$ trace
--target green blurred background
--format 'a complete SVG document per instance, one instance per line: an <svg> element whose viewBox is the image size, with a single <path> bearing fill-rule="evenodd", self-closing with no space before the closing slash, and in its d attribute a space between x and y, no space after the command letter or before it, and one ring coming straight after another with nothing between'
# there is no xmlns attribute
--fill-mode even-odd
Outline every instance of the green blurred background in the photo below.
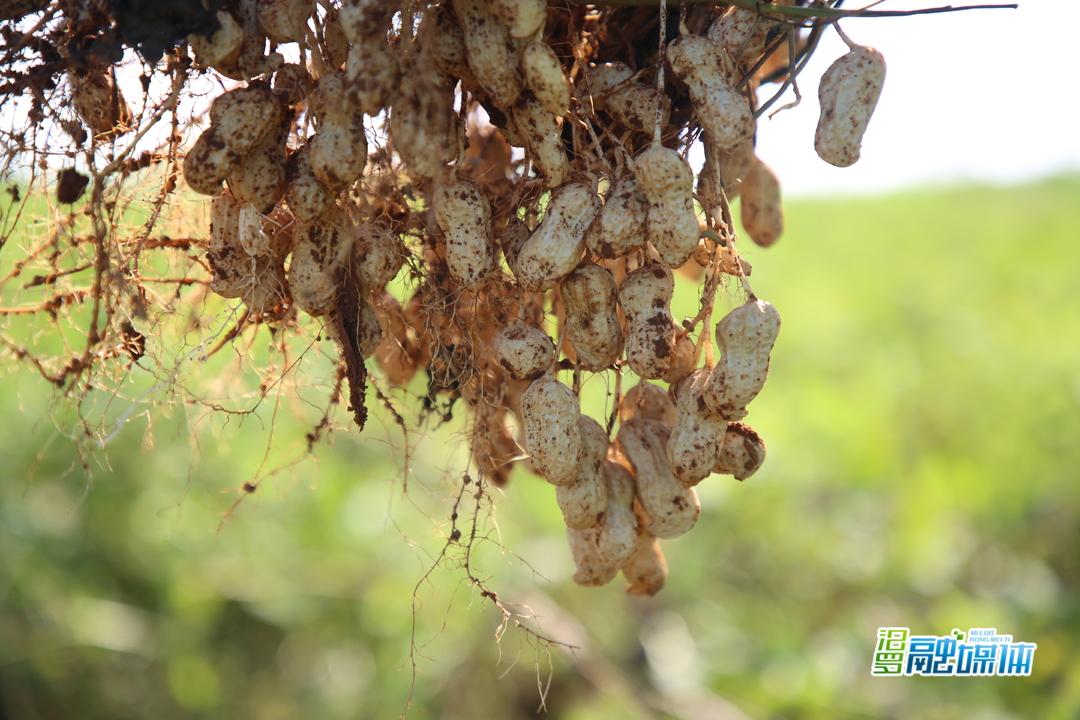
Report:
<svg viewBox="0 0 1080 720"><path fill-rule="evenodd" d="M471 564L504 601L532 608L544 633L580 649L543 648L513 626L500 633L500 615L466 581L459 553L420 583L449 532L449 514L467 448L460 426L412 431L407 442L383 413L358 437L339 412L340 430L305 459L306 436L325 401L331 360L313 358L308 379L243 421L182 401L136 368L127 401L112 404L117 432L104 450L72 438L72 412L38 376L6 355L0 406L6 430L0 439L0 718L394 718L405 708L412 676L409 650L415 616L416 682L407 716L418 719L533 718L544 699L553 718L1080 718L1080 307L1080 177L1007 188L971 186L929 189L873 198L801 199L787 203L787 235L769 252L749 248L755 292L776 304L785 319L768 383L747 418L769 442L766 466L745 484L714 476L700 487L704 513L692 533L664 545L671 571L667 588L653 600L629 599L618 581L600 590L575 587L552 488L520 469L500 495ZM955 627L989 626L1039 644L1031 678L876 679L869 676L876 628L904 624L917 633L945 634ZM235 372L243 353L224 353L209 364L185 363L187 377L212 383L216 396L242 400L257 376ZM261 487L221 524L242 483L255 477ZM681 315L694 313L692 288L677 298ZM403 493L404 447L409 447L408 493ZM605 390L594 381L586 388L594 400Z"/></svg>

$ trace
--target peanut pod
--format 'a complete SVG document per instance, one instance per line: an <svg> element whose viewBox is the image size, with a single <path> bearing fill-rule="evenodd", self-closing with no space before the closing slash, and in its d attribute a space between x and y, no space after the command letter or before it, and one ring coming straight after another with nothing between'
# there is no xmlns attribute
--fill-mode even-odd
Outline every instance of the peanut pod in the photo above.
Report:
<svg viewBox="0 0 1080 720"><path fill-rule="evenodd" d="M713 472L720 474L732 474L736 480L743 480L754 474L764 462L766 451L765 442L753 428L741 422L729 422L723 442L719 447Z"/></svg>
<svg viewBox="0 0 1080 720"><path fill-rule="evenodd" d="M634 174L629 173L613 183L596 222L591 226L586 236L586 242L590 252L607 259L621 257L644 246L646 239L646 225L648 210L648 202L641 192Z"/></svg>
<svg viewBox="0 0 1080 720"><path fill-rule="evenodd" d="M666 426L673 426L677 419L677 410L667 390L657 385L642 380L636 385L629 389L622 398L619 407L619 420L624 423L636 417L657 421Z"/></svg>
<svg viewBox="0 0 1080 720"><path fill-rule="evenodd" d="M581 440L581 453L579 459L579 472L576 481L570 484L556 486L556 499L568 529L584 529L598 526L604 520L607 503L607 482L603 473L610 439L604 429L593 418L583 415L579 419L579 429Z"/></svg>
<svg viewBox="0 0 1080 720"><path fill-rule="evenodd" d="M436 221L445 238L447 267L452 278L463 287L472 287L480 283L494 270L496 261L495 250L492 240L490 204L477 187L471 183L456 181L441 185L434 194L433 207Z"/></svg>
<svg viewBox="0 0 1080 720"><path fill-rule="evenodd" d="M289 283L297 307L315 317L327 314L333 309L337 294L337 277L339 271L352 252L351 235L341 211L333 211L313 222L302 223L299 228L297 242L292 254L288 272ZM372 309L372 319L377 327L377 320Z"/></svg>
<svg viewBox="0 0 1080 720"><path fill-rule="evenodd" d="M693 202L693 173L686 161L675 151L658 144L653 144L635 160L635 172L638 184L648 203L646 234L648 240L658 252L663 262L669 267L678 267L687 261L697 246L700 232Z"/></svg>
<svg viewBox="0 0 1080 720"><path fill-rule="evenodd" d="M849 167L859 159L862 139L880 96L886 73L885 61L880 52L870 47L856 46L838 59L824 72L818 88L820 114L815 135L815 150L822 160L839 167Z"/></svg>
<svg viewBox="0 0 1080 720"><path fill-rule="evenodd" d="M628 584L626 593L636 596L653 596L661 590L666 582L668 571L667 564L657 539L644 528L639 528L634 551L620 569Z"/></svg>
<svg viewBox="0 0 1080 720"><path fill-rule="evenodd" d="M468 63L477 82L496 104L502 107L509 107L514 104L522 90L522 81L518 71L517 55L509 29L504 24L495 21L487 0L453 0L453 6L462 29Z"/></svg>
<svg viewBox="0 0 1080 720"><path fill-rule="evenodd" d="M621 61L597 66L591 69L588 76L588 92L583 99L586 108L604 111L620 124L639 132L651 134L656 123L656 113L658 102L661 108L660 127L666 129L670 118L670 99L654 87L632 79L635 73Z"/></svg>
<svg viewBox="0 0 1080 720"><path fill-rule="evenodd" d="M561 115L568 110L570 101L570 87L558 57L549 45L542 41L534 41L525 46L521 52L521 67L525 85L544 109L552 115Z"/></svg>
<svg viewBox="0 0 1080 720"><path fill-rule="evenodd" d="M354 276L358 284L367 292L375 292L384 288L398 273L404 264L407 252L401 240L388 222L381 217L356 223L353 230L354 237L352 259Z"/></svg>
<svg viewBox="0 0 1080 720"><path fill-rule="evenodd" d="M567 527L567 534L568 543L575 566L575 572L572 579L578 585L589 587L606 585L619 573L619 566L606 561L601 555L597 546L598 528L575 528Z"/></svg>
<svg viewBox="0 0 1080 720"><path fill-rule="evenodd" d="M538 228L524 241L511 262L511 267L517 279L527 290L538 291L550 289L560 280L574 270L584 251L584 239L586 231L600 209L600 199L591 188L583 184L568 184L560 187L553 192L544 217Z"/></svg>
<svg viewBox="0 0 1080 720"><path fill-rule="evenodd" d="M218 28L208 36L197 33L193 33L188 36L188 41L193 53L196 64L203 67L210 67L233 64L238 58L244 41L243 29L233 15L223 10L218 10L215 15L218 22Z"/></svg>
<svg viewBox="0 0 1080 720"><path fill-rule="evenodd" d="M719 150L730 151L755 134L755 120L748 99L736 89L741 76L731 57L725 49L708 38L694 35L682 35L667 47L667 58L673 71L688 87L696 118L709 138Z"/></svg>
<svg viewBox="0 0 1080 720"><path fill-rule="evenodd" d="M288 207L298 220L304 223L312 223L333 206L335 194L320 181L313 172L310 160L310 143L296 151L289 157L286 167L287 186L285 197Z"/></svg>
<svg viewBox="0 0 1080 720"><path fill-rule="evenodd" d="M523 94L512 108L511 114L513 126L528 150L529 157L543 176L547 187L558 187L564 182L569 172L569 161L562 141L561 130L558 118L544 108L536 98Z"/></svg>
<svg viewBox="0 0 1080 720"><path fill-rule="evenodd" d="M525 446L536 472L554 485L571 484L578 478L581 445L579 422L580 411L578 400L567 386L559 382L551 374L545 374L531 383L521 398Z"/></svg>
<svg viewBox="0 0 1080 720"><path fill-rule="evenodd" d="M573 347L579 364L587 370L598 372L608 369L621 355L624 344L624 336L617 314L618 298L614 279L610 271L597 265L584 264L564 278L560 286L561 296L566 307L567 339Z"/></svg>
<svg viewBox="0 0 1080 720"><path fill-rule="evenodd" d="M725 437L728 423L717 416L707 407L702 396L710 372L703 367L693 372L680 383L676 392L677 415L667 446L668 455L674 475L687 487L695 485L709 475L717 463L717 457Z"/></svg>
<svg viewBox="0 0 1080 720"><path fill-rule="evenodd" d="M648 518L649 533L659 538L673 538L685 534L694 526L700 513L700 505L695 490L687 488L675 477L666 449L670 434L669 429L659 423L641 418L635 418L621 426L617 438L623 453L633 466L637 497Z"/></svg>
<svg viewBox="0 0 1080 720"><path fill-rule="evenodd" d="M774 306L764 301L754 299L736 308L721 319L716 328L716 342L722 353L721 361L714 367L702 395L710 409L725 419L736 420L746 416L745 406L761 391L767 377L771 351L780 329L781 319Z"/></svg>
<svg viewBox="0 0 1080 720"><path fill-rule="evenodd" d="M71 87L71 102L75 111L91 131L92 135L110 135L122 131L132 119L130 109L116 84L114 69L107 67L95 67L84 73L69 73L69 80Z"/></svg>
<svg viewBox="0 0 1080 720"><path fill-rule="evenodd" d="M633 477L627 469L618 463L608 460L603 464L603 474L606 486L606 504L602 521L597 528L596 546L600 557L607 563L616 567L622 566L635 551L637 536L637 520L634 513L635 486Z"/></svg>
<svg viewBox="0 0 1080 720"><path fill-rule="evenodd" d="M744 228L754 243L762 247L768 247L775 243L783 232L783 210L781 202L781 190L778 178L769 166L755 157L748 170L741 185L741 220Z"/></svg>
<svg viewBox="0 0 1080 720"><path fill-rule="evenodd" d="M542 29L546 18L547 6L546 0L488 0L489 12L502 23L506 26L511 36L515 38L527 38Z"/></svg>
<svg viewBox="0 0 1080 720"><path fill-rule="evenodd" d="M643 379L654 379L663 377L671 368L678 338L678 331L670 311L670 304L674 291L674 278L669 268L660 263L652 262L628 274L619 289L619 300L625 314L628 326L626 336L626 360L631 369Z"/></svg>
<svg viewBox="0 0 1080 720"><path fill-rule="evenodd" d="M550 369L555 360L555 346L546 333L534 326L521 322L517 322L502 329L496 334L492 348L496 361L515 379L536 379Z"/></svg>

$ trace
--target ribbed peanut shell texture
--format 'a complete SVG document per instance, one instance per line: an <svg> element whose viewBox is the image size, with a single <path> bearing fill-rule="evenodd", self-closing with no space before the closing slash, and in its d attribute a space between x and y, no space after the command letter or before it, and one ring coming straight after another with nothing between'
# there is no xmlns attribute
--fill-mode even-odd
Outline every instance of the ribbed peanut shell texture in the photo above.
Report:
<svg viewBox="0 0 1080 720"><path fill-rule="evenodd" d="M839 167L846 167L855 163L860 157L862 139L878 101L886 75L886 66L882 54L873 48L857 46L833 62L822 77L818 90L820 114L815 136L815 150L822 160Z"/></svg>
<svg viewBox="0 0 1080 720"><path fill-rule="evenodd" d="M747 404L755 398L762 388L767 377L770 361L770 354L779 332L781 322L779 314L773 305L761 300L752 300L734 309L716 325L716 341L722 355L719 363L714 367L704 392L704 399L712 411L727 419L736 420L745 416Z"/></svg>
<svg viewBox="0 0 1080 720"><path fill-rule="evenodd" d="M554 485L572 484L577 478L579 467L578 463L581 450L581 439L578 421L580 413L578 401L570 389L550 375L545 375L532 382L521 397L525 446L536 472Z"/></svg>

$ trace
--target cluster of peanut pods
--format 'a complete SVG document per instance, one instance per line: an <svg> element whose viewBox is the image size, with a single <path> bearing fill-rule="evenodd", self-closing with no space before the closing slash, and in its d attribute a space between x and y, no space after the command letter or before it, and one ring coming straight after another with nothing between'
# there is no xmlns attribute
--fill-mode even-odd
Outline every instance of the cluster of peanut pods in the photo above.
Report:
<svg viewBox="0 0 1080 720"><path fill-rule="evenodd" d="M236 11L222 10L213 36L190 38L196 62L246 84L214 99L207 127L186 156L183 173L191 189L213 197L211 242L207 254L213 292L243 301L251 313L273 319L294 308L316 317L348 316L345 331L392 385L404 385L421 369L427 372L429 398L442 394L465 400L471 411L472 458L479 472L501 484L515 463L524 460L555 488L581 585L604 585L622 571L633 594L654 594L668 573L658 542L690 531L701 512L694 486L714 472L745 479L762 465L766 444L742 419L764 384L781 319L775 308L752 294L714 326L719 362L701 361L705 339L671 315L676 270L690 263L736 277L745 290L748 265L736 253L734 230L715 209L740 196L745 233L760 246L773 244L783 227L778 181L754 153L756 69L781 22L741 8L710 7L708 24L695 33L685 27L644 70L587 56L600 42L603 11L549 6L544 0L446 0L410 14L383 0L347 0L328 12L309 0L240 0ZM822 158L839 166L853 163L885 77L880 54L858 46L831 67L820 87L821 113L815 145ZM581 373L626 372L639 376L606 427L582 413L575 388ZM470 172L464 122L481 106L507 145L505 169L493 177ZM708 159L697 180L684 154L699 128ZM405 267L417 286L409 298L398 300L385 288ZM299 42L307 63L286 63L271 46ZM341 286L347 281L358 289L355 310L341 308ZM369 155L368 145L380 118L389 137ZM552 41L566 35L569 14L582 47ZM510 162L509 146L523 149L521 162ZM667 83L654 83L663 62ZM558 379L573 370L575 383Z"/></svg>

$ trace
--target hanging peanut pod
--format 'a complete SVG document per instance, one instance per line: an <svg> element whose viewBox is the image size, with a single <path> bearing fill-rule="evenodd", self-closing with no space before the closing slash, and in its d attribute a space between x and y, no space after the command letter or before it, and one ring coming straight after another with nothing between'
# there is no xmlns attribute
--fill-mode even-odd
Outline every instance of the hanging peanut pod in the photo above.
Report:
<svg viewBox="0 0 1080 720"><path fill-rule="evenodd" d="M636 417L640 417L658 422L663 425L670 427L674 425L677 419L677 409L667 390L657 385L645 381L641 381L627 391L620 401L618 414L620 421L624 423Z"/></svg>
<svg viewBox="0 0 1080 720"><path fill-rule="evenodd" d="M678 267L687 261L698 244L700 229L693 202L693 173L686 161L675 151L654 143L636 159L634 164L637 183L648 203L646 234L648 240L658 252L662 261L669 267Z"/></svg>
<svg viewBox="0 0 1080 720"><path fill-rule="evenodd" d="M210 289L217 295L227 298L237 298L241 296L250 274L251 262L240 243L239 221L241 206L227 192L212 199L210 210L210 240L207 250L207 261L211 271Z"/></svg>
<svg viewBox="0 0 1080 720"><path fill-rule="evenodd" d="M723 442L719 448L713 472L720 474L732 474L736 480L743 480L754 474L764 462L766 453L766 443L752 427L740 422L730 422L727 427Z"/></svg>
<svg viewBox="0 0 1080 720"><path fill-rule="evenodd" d="M702 368L693 372L680 383L676 391L677 418L672 428L667 450L673 473L686 486L695 485L709 475L717 463L717 458L726 433L728 423L714 414L705 404L702 394L709 375L709 369Z"/></svg>
<svg viewBox="0 0 1080 720"><path fill-rule="evenodd" d="M628 173L613 183L597 220L590 228L586 236L586 241L589 251L603 258L619 258L643 247L646 241L646 224L648 209L648 202L640 190L634 173Z"/></svg>
<svg viewBox="0 0 1080 720"><path fill-rule="evenodd" d="M308 19L315 8L314 0L259 0L257 11L258 25L262 33L276 43L303 42L308 28Z"/></svg>
<svg viewBox="0 0 1080 720"><path fill-rule="evenodd" d="M783 27L782 23L766 18L755 10L732 6L719 18L711 24L707 32L707 37L725 50L740 68L747 69L751 68L764 51L769 34L775 29ZM776 0L775 5L790 5L789 0Z"/></svg>
<svg viewBox="0 0 1080 720"><path fill-rule="evenodd" d="M755 134L755 120L748 99L736 89L740 74L731 57L722 47L705 37L693 35L682 35L668 46L666 55L675 75L688 86L696 118L709 138L719 150L730 151Z"/></svg>
<svg viewBox="0 0 1080 720"><path fill-rule="evenodd" d="M779 180L770 167L755 157L741 185L741 220L744 228L753 242L762 247L768 247L775 243L783 232L783 212Z"/></svg>
<svg viewBox="0 0 1080 720"><path fill-rule="evenodd" d="M619 571L619 566L606 561L601 555L597 545L597 541L599 533L597 527L577 528L567 527L567 537L575 567L575 572L572 578L576 584L587 587L593 587L605 585L613 580Z"/></svg>
<svg viewBox="0 0 1080 720"><path fill-rule="evenodd" d="M266 73L275 71L284 64L284 57L278 52L266 53L267 38L259 27L258 16L258 0L237 0L230 9L242 31L242 42L235 59L229 62L220 62L214 65L214 69L219 73L234 80L247 81Z"/></svg>
<svg viewBox="0 0 1080 720"><path fill-rule="evenodd" d="M598 372L608 369L621 356L624 345L624 335L617 315L618 293L614 278L608 269L588 263L580 266L565 278L560 285L560 293L566 308L567 339L574 349L579 365L587 370Z"/></svg>
<svg viewBox="0 0 1080 720"><path fill-rule="evenodd" d="M210 127L202 133L185 158L183 167L185 179L193 190L202 194L215 195L221 191L221 184L233 169L263 141L266 136L280 130L283 119L283 109L280 101L269 88L261 85L231 90L217 97L209 107Z"/></svg>
<svg viewBox="0 0 1080 720"><path fill-rule="evenodd" d="M453 0L453 6L462 29L468 64L478 84L499 107L510 107L517 101L522 89L522 82L518 69L517 55L513 40L506 25L496 21L487 0Z"/></svg>
<svg viewBox="0 0 1080 720"><path fill-rule="evenodd" d="M633 466L637 497L648 518L649 533L659 538L673 538L685 534L695 525L700 513L700 503L694 490L686 487L675 477L666 449L670 435L670 429L657 422L639 417L622 424L617 436L617 441L623 453Z"/></svg>
<svg viewBox="0 0 1080 720"><path fill-rule="evenodd" d="M226 179L229 190L240 203L254 205L261 213L268 213L284 195L287 188L286 170L287 166L286 144L289 131L289 122L283 117L278 128L271 131L243 158L231 169Z"/></svg>
<svg viewBox="0 0 1080 720"><path fill-rule="evenodd" d="M562 115L568 110L570 101L570 86L558 57L552 48L543 41L534 41L525 46L521 52L521 68L525 85L544 109L552 115Z"/></svg>
<svg viewBox="0 0 1080 720"><path fill-rule="evenodd" d="M237 158L245 157L268 133L279 127L282 117L283 109L279 100L266 85L253 85L228 91L217 97L211 104L209 111L210 125Z"/></svg>
<svg viewBox="0 0 1080 720"><path fill-rule="evenodd" d="M628 274L619 290L619 301L625 313L628 326L626 336L626 360L631 369L643 379L654 379L662 377L670 370L678 336L677 328L670 312L670 304L674 291L674 279L670 270L664 264L652 262Z"/></svg>
<svg viewBox="0 0 1080 720"><path fill-rule="evenodd" d="M622 62L604 64L591 68L587 76L587 91L581 99L587 110L602 110L617 122L631 129L651 135L657 118L657 105L661 108L660 127L664 130L669 124L671 103L669 97L652 86L635 80L633 71Z"/></svg>
<svg viewBox="0 0 1080 720"><path fill-rule="evenodd" d="M551 113L534 97L523 93L511 111L512 124L527 149L529 157L543 176L547 187L557 187L565 181L569 171L569 162L562 140L559 120Z"/></svg>
<svg viewBox="0 0 1080 720"><path fill-rule="evenodd" d="M574 529L594 528L603 520L607 501L607 482L604 475L604 469L609 443L607 432L592 418L581 414L579 418L579 430L581 441L578 477L573 483L556 486L556 499L568 527Z"/></svg>
<svg viewBox="0 0 1080 720"><path fill-rule="evenodd" d="M639 527L634 552L621 567L621 571L628 584L625 592L635 596L652 596L659 592L665 584L668 574L668 567L657 538L650 534L646 527Z"/></svg>
<svg viewBox="0 0 1080 720"><path fill-rule="evenodd" d="M453 105L453 89L443 82L436 70L421 55L412 68L402 74L398 95L394 100L390 116L390 135L393 145L412 175L426 179L438 177L445 165L456 153L456 141L454 133L455 115L446 111Z"/></svg>
<svg viewBox="0 0 1080 720"><path fill-rule="evenodd" d="M367 146L363 114L354 110L347 103L344 77L339 73L322 77L311 104L319 118L318 131L309 141L309 159L313 173L330 191L337 192L354 183L362 174L367 162Z"/></svg>
<svg viewBox="0 0 1080 720"><path fill-rule="evenodd" d="M266 314L276 314L291 303L291 294L284 268L280 262L271 261L269 257L261 257L256 259L252 281L244 289L241 298L248 312L257 317Z"/></svg>
<svg viewBox="0 0 1080 720"><path fill-rule="evenodd" d="M676 384L692 372L696 364L697 358L696 345L685 329L677 328L673 353L666 372L660 378L671 385Z"/></svg>
<svg viewBox="0 0 1080 720"><path fill-rule="evenodd" d="M546 374L531 383L521 398L525 446L536 472L554 485L571 484L578 478L581 445L579 422L580 411L577 398L567 386L559 382L551 374Z"/></svg>
<svg viewBox="0 0 1080 720"><path fill-rule="evenodd" d="M461 80L466 87L477 85L476 81L468 64L463 33L452 8L449 4L442 4L425 12L421 26L420 35L427 56L439 73L451 80Z"/></svg>
<svg viewBox="0 0 1080 720"><path fill-rule="evenodd" d="M190 34L187 39L191 47L196 65L204 67L215 67L221 65L231 65L235 63L239 56L244 40L243 28L232 14L223 10L218 10L215 15L219 27L208 36L196 33Z"/></svg>
<svg viewBox="0 0 1080 720"><path fill-rule="evenodd" d="M725 419L736 420L746 416L746 406L761 390L767 377L770 361L770 354L778 334L781 322L779 314L773 304L754 299L732 310L716 326L716 342L723 355L720 361L714 368L702 396L710 409Z"/></svg>
<svg viewBox="0 0 1080 720"><path fill-rule="evenodd" d="M345 103L360 113L375 115L392 104L401 79L396 52L389 44L381 41L377 43L367 43L351 46L347 55L345 76L346 82Z"/></svg>
<svg viewBox="0 0 1080 720"><path fill-rule="evenodd" d="M292 254L288 272L288 279L297 307L314 317L325 315L333 309L338 290L337 281L339 272L352 253L351 236L342 213L336 209L315 221L303 224L299 229L296 245ZM372 318L377 327L377 321L372 310Z"/></svg>
<svg viewBox="0 0 1080 720"><path fill-rule="evenodd" d="M387 293L383 292L376 299L374 304L382 332L382 340L373 354L376 364L386 380L391 386L402 387L408 384L425 361L425 358L418 335L407 314L398 301Z"/></svg>
<svg viewBox="0 0 1080 720"><path fill-rule="evenodd" d="M294 106L303 101L314 90L316 83L304 66L297 64L285 64L274 73L272 84L273 91L287 106Z"/></svg>
<svg viewBox="0 0 1080 720"><path fill-rule="evenodd" d="M310 144L299 149L289 157L286 168L287 187L285 195L285 200L296 219L302 222L313 222L333 206L335 194L314 175L310 160Z"/></svg>
<svg viewBox="0 0 1080 720"><path fill-rule="evenodd" d="M433 207L436 221L445 238L446 246L446 261L451 277L462 286L468 288L482 282L495 268L496 258L494 245L492 241L491 210L489 202L475 185L460 180L440 185L434 194Z"/></svg>
<svg viewBox="0 0 1080 720"><path fill-rule="evenodd" d="M494 484L500 487L506 485L515 462L523 456L522 450L518 444L512 430L507 426L508 410L503 407L478 409L472 437L472 455L481 472Z"/></svg>
<svg viewBox="0 0 1080 720"><path fill-rule="evenodd" d="M355 317L351 318L347 330L351 337L341 337L340 333L331 325L330 332L340 344L352 343L354 339L361 358L365 359L372 356L383 341L383 330L373 304L366 297L361 297L358 302Z"/></svg>
<svg viewBox="0 0 1080 720"><path fill-rule="evenodd" d="M521 322L517 322L500 330L495 337L492 349L495 358L499 365L509 373L512 378L531 380L538 378L550 369L555 360L555 347L549 336L537 327Z"/></svg>
<svg viewBox="0 0 1080 720"><path fill-rule="evenodd" d="M596 545L599 555L604 562L616 567L622 566L634 552L637 536L637 521L634 511L635 485L633 476L623 465L608 459L603 465L602 470L606 488L606 502L602 520L597 527Z"/></svg>
<svg viewBox="0 0 1080 720"><path fill-rule="evenodd" d="M733 201L740 196L743 182L754 163L758 161L754 152L754 143L752 139L745 141L729 152L713 148L708 140L705 144L706 164L698 178L699 194L704 203L711 202L719 202L721 188L729 201ZM715 154L720 178L720 187L713 187L713 173L709 171L709 154Z"/></svg>
<svg viewBox="0 0 1080 720"><path fill-rule="evenodd" d="M538 228L526 239L514 255L510 265L518 281L528 290L540 291L549 289L575 269L583 254L585 233L600 209L600 199L589 186L582 184L566 184L554 191L544 217Z"/></svg>
<svg viewBox="0 0 1080 720"><path fill-rule="evenodd" d="M257 225L260 216L249 206L241 206L228 192L215 197L211 204L211 237L205 257L211 270L210 290L221 297L242 299L249 308L258 313L270 310L289 295L280 256L276 255L267 247L258 255L251 253L246 245L244 235L248 233L252 214Z"/></svg>
<svg viewBox="0 0 1080 720"><path fill-rule="evenodd" d="M547 6L546 0L487 0L491 14L506 26L511 36L515 38L526 38L536 33L542 29L546 18Z"/></svg>
<svg viewBox="0 0 1080 720"><path fill-rule="evenodd" d="M322 22L324 56L327 63L331 68L340 69L347 61L350 47L350 43L341 24L340 13L334 9L329 9L324 17Z"/></svg>
<svg viewBox="0 0 1080 720"><path fill-rule="evenodd" d="M343 0L338 13L338 21L349 43L353 45L358 45L381 39L385 40L393 16L398 7L384 0Z"/></svg>
<svg viewBox="0 0 1080 720"><path fill-rule="evenodd" d="M235 203L239 206L238 221L238 233L239 245L248 256L263 256L271 254L271 235L263 230L263 216L258 209L237 199ZM228 197L231 192L218 197Z"/></svg>
<svg viewBox="0 0 1080 720"><path fill-rule="evenodd" d="M221 192L223 183L231 170L242 158L238 158L230 149L215 129L211 127L203 132L185 155L182 168L185 181L193 191L206 195L217 195Z"/></svg>
<svg viewBox="0 0 1080 720"><path fill-rule="evenodd" d="M355 225L352 257L353 273L357 282L365 291L376 292L382 289L398 274L405 262L407 251L398 235L388 223L381 218L360 221Z"/></svg>
<svg viewBox="0 0 1080 720"><path fill-rule="evenodd" d="M254 205L248 204L242 207L240 211L242 226L247 226L240 232L240 240L245 252L249 255L269 256L275 263L284 268L285 260L296 244L296 219L283 207L275 207L267 214L262 214Z"/></svg>
<svg viewBox="0 0 1080 720"><path fill-rule="evenodd" d="M849 52L836 60L823 75L818 88L820 114L815 136L815 149L821 159L838 167L849 167L859 159L862 139L878 101L885 80L886 66L882 54L873 48L854 45Z"/></svg>

